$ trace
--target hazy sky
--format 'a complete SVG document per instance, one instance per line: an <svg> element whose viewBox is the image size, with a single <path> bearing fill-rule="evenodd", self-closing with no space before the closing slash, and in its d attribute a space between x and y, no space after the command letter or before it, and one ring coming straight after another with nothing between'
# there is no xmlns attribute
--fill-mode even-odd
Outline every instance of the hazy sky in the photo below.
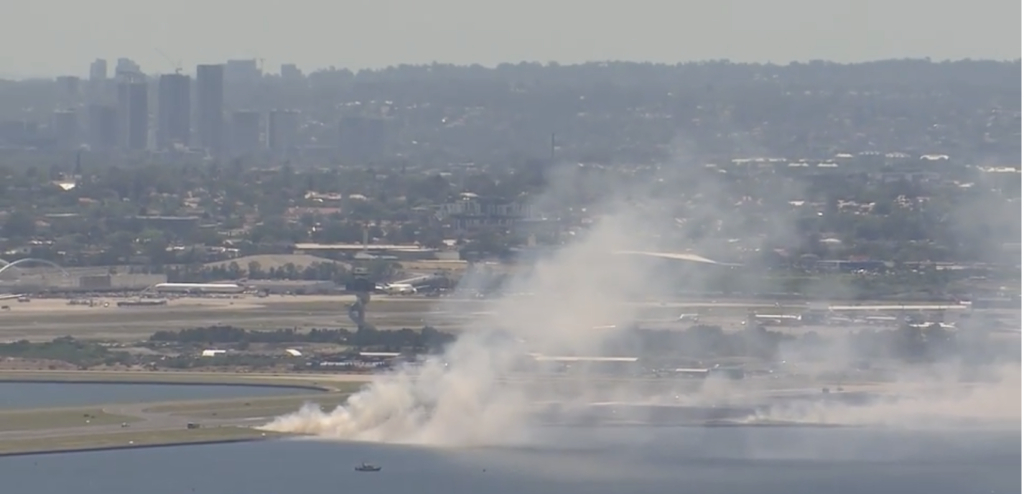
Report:
<svg viewBox="0 0 1024 494"><path fill-rule="evenodd" d="M0 74L11 76L85 74L93 58L132 57L148 72L170 72L174 66L158 49L193 72L195 64L219 62L229 58L263 58L268 71L276 72L281 63L294 62L306 71L327 66L358 68L433 61L493 65L501 62L619 60L670 62L726 58L734 60L784 62L813 59L848 61L902 57L1014 59L1021 56L1021 0L429 0L4 0L0 24Z"/></svg>

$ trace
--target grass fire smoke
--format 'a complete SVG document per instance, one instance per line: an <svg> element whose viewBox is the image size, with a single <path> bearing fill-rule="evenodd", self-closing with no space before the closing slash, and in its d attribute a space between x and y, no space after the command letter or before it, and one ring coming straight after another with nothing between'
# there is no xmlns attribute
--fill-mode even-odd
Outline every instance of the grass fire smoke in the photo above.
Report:
<svg viewBox="0 0 1024 494"><path fill-rule="evenodd" d="M557 386L537 377L530 384L511 379L526 351L547 355L597 355L613 346L626 328L641 319L645 301L684 289L697 292L704 288L703 271L667 272L646 256L637 253L658 249L651 244L677 242L703 253L714 251L715 239L670 238L682 217L691 224L717 225L716 236L735 235L760 224L782 239L791 228L789 216L766 205L757 209L757 223L729 215L718 183L683 179L636 195L645 201L598 199L586 212L593 222L552 254L518 271L503 288L505 295L483 301L472 310L475 316L459 328L458 339L441 355L382 376L329 413L313 405L271 421L265 430L309 434L329 439L444 446L498 445L529 441L538 402L560 401L563 415L577 413L594 401L640 403L709 408L759 402L759 411L735 423L771 422L914 426L924 423L949 423L948 418L1003 422L1020 417L1020 369L1019 358L987 383L964 387L958 361L941 363L953 372L918 378L895 362L884 362L893 375L904 376L907 382L867 383L860 387L886 399L853 405L841 400L821 400L821 387L839 384L823 382L815 376L840 373L860 357L835 335L836 344L806 350L779 348L779 356L814 363L817 370L804 372L787 385L784 379L749 379L739 383L710 378L696 386L659 382L656 390L625 381L614 383L583 372L559 379ZM562 196L579 195L583 183L594 178L585 174L553 187L538 202L559 202ZM593 189L606 193L630 187L614 180ZM460 312L461 301L438 301L441 311ZM789 401L770 397L796 391L812 399ZM473 289L473 275L463 277L459 287ZM702 355L707 348L685 348L692 355ZM857 383L845 382L848 391L858 388ZM743 287L753 294L760 287Z"/></svg>
<svg viewBox="0 0 1024 494"><path fill-rule="evenodd" d="M512 371L526 344L530 351L548 354L594 354L612 329L630 323L635 317L635 305L626 301L653 290L658 279L637 256L615 254L620 251L640 250L632 242L640 225L650 224L624 206L601 218L584 234L526 272L516 275L507 287L508 296L486 302L485 314L467 323L457 340L440 357L433 357L414 369L401 369L376 379L368 388L352 396L344 405L325 413L314 405L275 420L266 426L268 430L314 434L325 438L432 445L476 445L502 443L524 439L531 403L544 398L523 388L506 384L502 378ZM590 383L585 379L572 383L574 395L585 395ZM513 340L490 338L488 329L516 336ZM474 283L464 279L462 285Z"/></svg>

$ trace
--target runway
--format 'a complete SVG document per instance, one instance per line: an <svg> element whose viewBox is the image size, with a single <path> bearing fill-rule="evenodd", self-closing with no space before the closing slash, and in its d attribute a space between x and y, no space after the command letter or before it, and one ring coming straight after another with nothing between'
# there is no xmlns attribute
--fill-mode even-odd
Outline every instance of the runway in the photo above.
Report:
<svg viewBox="0 0 1024 494"><path fill-rule="evenodd" d="M112 406L102 408L104 413L135 418L140 420L129 423L127 428L118 424L74 427L63 427L59 428L0 432L0 440L64 438L69 437L113 434L135 432L153 432L185 429L189 423L197 421L188 417L176 416L170 413L154 412L146 409L152 408L155 404L149 403ZM202 425L206 427L233 426L250 426L268 421L273 417L260 417L240 419L203 420Z"/></svg>
<svg viewBox="0 0 1024 494"><path fill-rule="evenodd" d="M183 298L170 300L166 306L124 308L116 306L116 299L95 299L96 306L69 305L64 299L36 299L26 303L9 303L6 310L0 311L0 342L17 340L46 341L63 336L127 341L145 339L154 332L222 324L254 330L298 329L352 327L345 308L355 299L348 295L334 296L300 296L224 298ZM445 298L374 296L367 313L367 322L380 329L420 328L427 325L446 331L472 330L474 321L486 321L496 316L489 300ZM641 301L629 303L632 322L659 329L688 328L676 320L681 312L699 312L702 323L718 325L724 328L739 328L749 310L770 310L774 313L796 314L806 309L808 304L798 301L785 302L778 305L771 301L739 300L690 300ZM1009 320L1011 328L1020 318L1020 311L1007 314L988 312ZM527 305L530 297L523 297Z"/></svg>

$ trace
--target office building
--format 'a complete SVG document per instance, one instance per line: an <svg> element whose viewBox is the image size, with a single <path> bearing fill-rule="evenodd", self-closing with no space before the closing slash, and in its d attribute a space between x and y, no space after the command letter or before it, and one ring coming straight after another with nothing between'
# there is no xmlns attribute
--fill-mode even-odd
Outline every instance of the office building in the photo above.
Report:
<svg viewBox="0 0 1024 494"><path fill-rule="evenodd" d="M116 63L115 68L115 77L135 77L142 74L142 72L139 64L128 58L119 58Z"/></svg>
<svg viewBox="0 0 1024 494"><path fill-rule="evenodd" d="M224 151L224 65L198 65L197 70L196 82L197 100L197 136L199 146L206 149L211 155L220 156Z"/></svg>
<svg viewBox="0 0 1024 494"><path fill-rule="evenodd" d="M228 60L224 67L224 80L231 84L258 82L262 77L262 71L258 64L256 59L247 59L243 60Z"/></svg>
<svg viewBox="0 0 1024 494"><path fill-rule="evenodd" d="M89 65L89 78L86 87L86 92L89 101L93 102L111 99L114 97L112 88L108 78L108 62L104 59L97 59Z"/></svg>
<svg viewBox="0 0 1024 494"><path fill-rule="evenodd" d="M383 155L384 151L385 128L383 119L358 116L351 116L340 119L338 126L338 155L345 161L351 163L362 163L378 159Z"/></svg>
<svg viewBox="0 0 1024 494"><path fill-rule="evenodd" d="M157 148L161 150L171 149L178 145L187 147L190 141L191 123L191 104L190 91L191 79L188 75L180 74L165 74L160 77L158 84L158 112L156 138Z"/></svg>
<svg viewBox="0 0 1024 494"><path fill-rule="evenodd" d="M79 134L79 121L77 112L73 110L60 110L53 113L51 124L51 128L56 146L60 149L75 149L80 145Z"/></svg>
<svg viewBox="0 0 1024 494"><path fill-rule="evenodd" d="M282 64L280 71L281 78L287 81L293 81L302 80L304 77L304 75L297 65L288 63L290 64Z"/></svg>
<svg viewBox="0 0 1024 494"><path fill-rule="evenodd" d="M87 121L88 137L87 142L92 150L101 151L108 151L116 147L118 142L118 115L116 107L109 105L93 104L88 107Z"/></svg>
<svg viewBox="0 0 1024 494"><path fill-rule="evenodd" d="M65 104L75 104L79 99L81 88L81 79L76 76L61 76L56 78L56 83L59 90L60 100Z"/></svg>
<svg viewBox="0 0 1024 494"><path fill-rule="evenodd" d="M147 149L149 131L148 118L148 84L144 81L135 81L127 80L118 83L118 121L119 145L123 150L138 151Z"/></svg>
<svg viewBox="0 0 1024 494"><path fill-rule="evenodd" d="M232 152L233 156L244 156L253 154L259 152L261 148L261 116L259 112L253 111L235 111L232 116Z"/></svg>
<svg viewBox="0 0 1024 494"><path fill-rule="evenodd" d="M93 82L102 82L106 80L108 76L108 65L106 59L97 59L90 64L89 75L89 80Z"/></svg>
<svg viewBox="0 0 1024 494"><path fill-rule="evenodd" d="M267 136L267 142L268 146L273 153L278 156L290 155L290 150L294 148L299 144L298 139L298 135L300 112L293 110L274 110L269 113L269 118Z"/></svg>

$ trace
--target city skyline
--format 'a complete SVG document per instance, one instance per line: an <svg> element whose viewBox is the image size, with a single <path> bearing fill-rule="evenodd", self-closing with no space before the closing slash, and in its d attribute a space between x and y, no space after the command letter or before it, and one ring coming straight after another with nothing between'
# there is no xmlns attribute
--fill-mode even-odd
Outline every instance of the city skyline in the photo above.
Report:
<svg viewBox="0 0 1024 494"><path fill-rule="evenodd" d="M287 106L256 109L225 105L225 84L245 83L261 76L261 71L254 60L231 60L218 64L203 64L196 67L194 77L179 65L173 73L145 75L135 61L121 57L112 63L105 59L95 59L89 65L89 79L66 75L55 78L58 89L57 107L43 126L23 120L13 120L9 133L0 132L0 136L23 142L45 135L52 139L49 146L63 150L88 148L103 151L138 152L204 153L209 157L235 157L265 154L285 158L303 143L298 134L302 111ZM382 139L385 129L377 119L350 116L338 119L335 143L346 156L365 158L379 155L384 144ZM295 72L285 77L303 77L294 66L283 68ZM87 109L83 115L78 108Z"/></svg>
<svg viewBox="0 0 1024 494"><path fill-rule="evenodd" d="M48 77L65 74L84 76L90 59L127 57L137 61L147 73L172 73L176 64L188 67L231 59L262 59L272 73L283 63L294 63L307 72L332 66L360 69L402 64L450 63L492 65L525 61L571 63L606 60L643 61L666 63L720 59L742 62L784 63L817 59L845 62L898 58L968 59L1020 59L1020 3L1007 0L980 0L967 2L908 0L892 3L871 0L828 4L811 0L779 0L768 5L750 0L729 0L701 5L649 0L620 4L583 4L581 0L564 0L552 4L531 0L483 5L465 0L438 0L428 5L399 0L354 3L328 10L304 0L289 2L287 8L261 0L244 7L233 0L195 7L195 0L184 0L174 9L162 9L153 1L100 0L87 4L58 1L58 5L20 3L11 8L12 17L24 20L0 30L0 76L17 78ZM121 23L106 12L119 12L140 19L134 23ZM224 37L224 25L231 25L231 37ZM52 16L55 7L65 15ZM150 12L161 12L156 20Z"/></svg>

